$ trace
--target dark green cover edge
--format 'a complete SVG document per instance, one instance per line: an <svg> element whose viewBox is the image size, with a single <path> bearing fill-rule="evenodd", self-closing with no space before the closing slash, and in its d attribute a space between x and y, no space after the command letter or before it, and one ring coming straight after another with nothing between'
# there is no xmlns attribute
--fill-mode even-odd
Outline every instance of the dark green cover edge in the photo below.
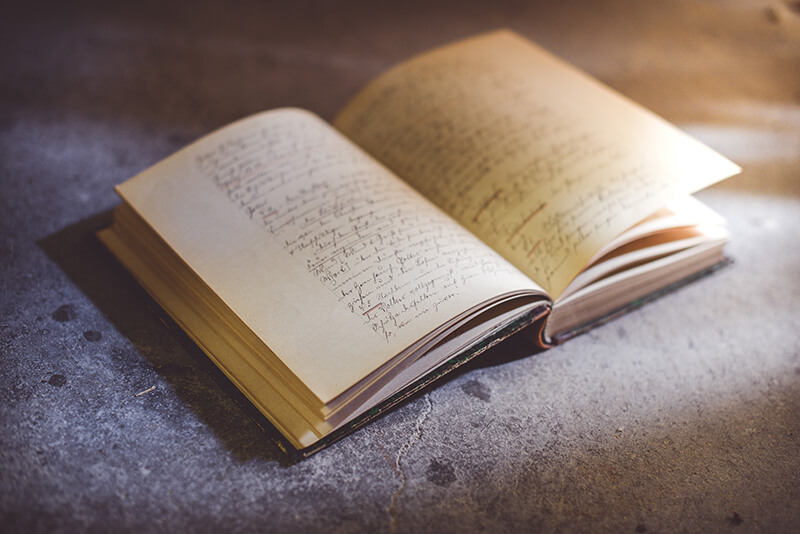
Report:
<svg viewBox="0 0 800 534"><path fill-rule="evenodd" d="M321 439L309 447L295 451L291 446L287 447L279 444L290 456L298 455L305 458L325 448L365 425L431 385L449 373L510 336L546 317L551 309L548 301L517 318L506 326L502 328L489 333L442 365L362 414L347 424Z"/></svg>

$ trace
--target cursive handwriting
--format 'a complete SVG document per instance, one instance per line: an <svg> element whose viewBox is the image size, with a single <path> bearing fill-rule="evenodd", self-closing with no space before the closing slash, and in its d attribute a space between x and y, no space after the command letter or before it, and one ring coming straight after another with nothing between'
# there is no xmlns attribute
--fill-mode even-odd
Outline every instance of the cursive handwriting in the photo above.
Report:
<svg viewBox="0 0 800 534"><path fill-rule="evenodd" d="M424 55L383 76L339 116L336 126L556 297L601 246L663 203L669 179L649 164L648 153L628 153L629 142L612 126L587 114L587 102L608 103L606 95L595 86L521 41L502 34ZM571 105L583 96L580 106Z"/></svg>
<svg viewBox="0 0 800 534"><path fill-rule="evenodd" d="M388 175L387 171L332 130L325 128L308 128L306 115L288 115L239 134L197 157L196 162L203 175L244 214L260 227L321 284L336 295L339 302L388 342L400 329L433 312L482 277L506 275L510 267L472 236L404 184Z"/></svg>

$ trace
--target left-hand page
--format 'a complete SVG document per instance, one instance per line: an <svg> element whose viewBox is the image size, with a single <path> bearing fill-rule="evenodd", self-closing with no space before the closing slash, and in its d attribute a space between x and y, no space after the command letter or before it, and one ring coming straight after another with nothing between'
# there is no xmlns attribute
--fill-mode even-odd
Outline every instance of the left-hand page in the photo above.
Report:
<svg viewBox="0 0 800 534"><path fill-rule="evenodd" d="M207 136L116 188L120 195L194 271L324 404L331 400L430 331L460 313L498 295L519 290L541 291L534 283L318 117L300 109L281 109L248 117Z"/></svg>

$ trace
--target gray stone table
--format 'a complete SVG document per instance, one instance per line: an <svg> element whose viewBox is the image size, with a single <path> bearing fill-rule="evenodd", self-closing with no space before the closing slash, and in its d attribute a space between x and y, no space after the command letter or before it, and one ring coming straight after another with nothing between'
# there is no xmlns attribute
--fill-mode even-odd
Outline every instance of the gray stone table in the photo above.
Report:
<svg viewBox="0 0 800 534"><path fill-rule="evenodd" d="M800 3L777 1L413 2L196 2L11 2L0 13L0 527L3 532L284 532L427 531L800 532ZM291 464L270 440L270 430L223 376L164 315L94 238L118 202L112 187L216 127L261 110L290 105L308 108L329 119L367 80L403 58L457 38L503 26L511 27L571 61L742 164L744 173L699 195L730 221L733 265L557 348L537 355L523 340L512 340L437 387L307 461Z"/></svg>

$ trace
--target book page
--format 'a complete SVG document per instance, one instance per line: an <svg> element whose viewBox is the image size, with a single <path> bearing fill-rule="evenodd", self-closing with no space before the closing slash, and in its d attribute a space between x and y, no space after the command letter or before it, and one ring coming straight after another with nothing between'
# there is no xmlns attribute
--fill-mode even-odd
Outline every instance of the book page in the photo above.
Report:
<svg viewBox="0 0 800 534"><path fill-rule="evenodd" d="M253 116L211 134L120 186L117 191L160 236L322 402L329 401L434 328L479 303L506 292L520 290L542 291L529 279L315 115L301 110L285 109Z"/></svg>
<svg viewBox="0 0 800 534"><path fill-rule="evenodd" d="M447 46L401 64L375 80L343 110L334 125L545 288L554 300L607 241L671 201L736 173L740 168L659 118L511 32L500 31Z"/></svg>

